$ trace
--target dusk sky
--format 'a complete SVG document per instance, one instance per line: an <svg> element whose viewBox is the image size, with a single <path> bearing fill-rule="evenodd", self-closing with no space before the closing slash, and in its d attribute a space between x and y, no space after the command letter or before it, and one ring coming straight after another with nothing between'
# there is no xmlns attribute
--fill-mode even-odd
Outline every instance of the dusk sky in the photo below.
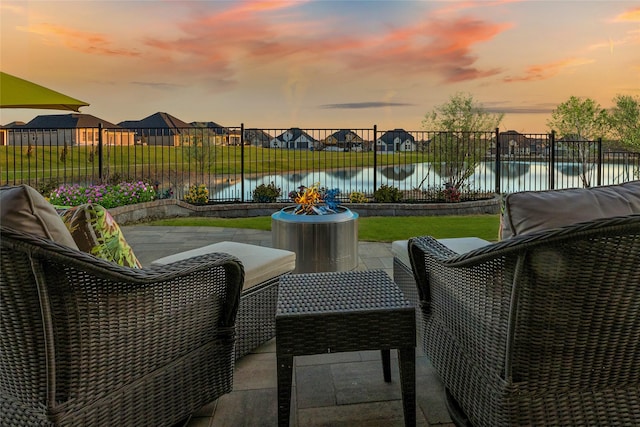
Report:
<svg viewBox="0 0 640 427"><path fill-rule="evenodd" d="M213 121L222 125L264 128L364 128L420 130L423 116L458 92L470 93L488 109L507 114L500 128L529 133L545 133L552 110L571 96L590 97L609 109L616 94L640 96L640 1L554 1L497 0L493 1L256 1L0 1L0 69L90 103L80 111L111 122L139 120L157 112L166 112L184 121ZM38 114L65 114L54 110L0 109L0 124L30 120Z"/></svg>

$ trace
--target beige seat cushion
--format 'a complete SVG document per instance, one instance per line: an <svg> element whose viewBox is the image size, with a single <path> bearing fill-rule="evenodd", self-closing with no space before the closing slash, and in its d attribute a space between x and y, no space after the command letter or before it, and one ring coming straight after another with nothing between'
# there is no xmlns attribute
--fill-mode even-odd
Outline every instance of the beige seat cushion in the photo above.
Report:
<svg viewBox="0 0 640 427"><path fill-rule="evenodd" d="M438 239L438 241L450 249L459 254L462 254L470 251L491 244L487 241L476 237L465 237L463 238L450 238ZM409 268L411 268L408 251L408 240L401 240L392 242L392 255Z"/></svg>
<svg viewBox="0 0 640 427"><path fill-rule="evenodd" d="M152 264L167 264L200 255L218 252L227 253L236 257L242 262L245 270L245 279L243 289L244 290L273 278L292 271L295 269L296 254L290 251L248 244L224 241L162 258L152 262Z"/></svg>
<svg viewBox="0 0 640 427"><path fill-rule="evenodd" d="M513 193L506 196L502 223L502 239L518 235L602 218L627 215L640 213L640 181L633 181L618 185L604 186L582 189L571 189Z"/></svg>
<svg viewBox="0 0 640 427"><path fill-rule="evenodd" d="M18 185L20 186L0 187L0 223L5 226L51 240L77 250L78 248L67 228L53 206L35 189L27 185Z"/></svg>

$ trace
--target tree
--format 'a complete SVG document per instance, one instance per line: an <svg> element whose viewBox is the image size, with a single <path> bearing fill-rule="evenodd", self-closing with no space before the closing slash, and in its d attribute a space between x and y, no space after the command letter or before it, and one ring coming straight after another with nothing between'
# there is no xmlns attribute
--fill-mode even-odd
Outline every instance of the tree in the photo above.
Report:
<svg viewBox="0 0 640 427"><path fill-rule="evenodd" d="M606 134L609 123L606 110L601 107L596 101L590 98L580 98L572 95L568 100L563 103L559 104L557 108L553 110L551 119L547 121L547 125L551 130L555 130L562 137L568 137L580 140L594 140L602 137Z"/></svg>
<svg viewBox="0 0 640 427"><path fill-rule="evenodd" d="M193 136L185 137L186 152L189 159L194 161L196 168L196 172L203 175L210 172L211 167L215 161L216 154L214 140L210 134L206 133L201 136Z"/></svg>
<svg viewBox="0 0 640 427"><path fill-rule="evenodd" d="M592 170L590 166L590 159L596 147L590 142L602 137L607 133L609 122L607 112L594 100L590 98L581 98L572 95L568 100L560 104L552 113L551 119L546 123L552 131L557 131L561 138L569 142L566 147L576 158L579 164L580 177L584 187L590 187Z"/></svg>
<svg viewBox="0 0 640 427"><path fill-rule="evenodd" d="M422 122L423 129L440 131L431 140L429 147L433 155L435 165L440 165L440 174L447 179L447 186L452 186L459 189L474 172L477 165L484 160L490 145L490 140L484 132L491 132L498 127L504 117L504 113L492 113L485 110L483 106L474 99L472 94L457 93L450 97L447 103L437 106L434 110L426 114Z"/></svg>
<svg viewBox="0 0 640 427"><path fill-rule="evenodd" d="M609 111L609 123L613 135L625 146L636 149L640 148L640 97L635 97L628 95L615 95L614 100L615 106Z"/></svg>

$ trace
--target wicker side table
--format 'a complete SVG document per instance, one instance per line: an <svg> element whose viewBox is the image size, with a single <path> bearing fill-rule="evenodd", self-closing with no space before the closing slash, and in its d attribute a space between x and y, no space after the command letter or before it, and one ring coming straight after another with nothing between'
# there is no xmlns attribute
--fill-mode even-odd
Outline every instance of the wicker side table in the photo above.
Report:
<svg viewBox="0 0 640 427"><path fill-rule="evenodd" d="M382 270L294 274L281 277L278 295L276 317L276 340L278 391L278 426L289 426L293 362L293 356L326 353L369 350L382 350L384 380L391 381L390 364L390 348L398 349L398 356L405 425L415 426L416 419L415 386L415 310L389 276Z"/></svg>

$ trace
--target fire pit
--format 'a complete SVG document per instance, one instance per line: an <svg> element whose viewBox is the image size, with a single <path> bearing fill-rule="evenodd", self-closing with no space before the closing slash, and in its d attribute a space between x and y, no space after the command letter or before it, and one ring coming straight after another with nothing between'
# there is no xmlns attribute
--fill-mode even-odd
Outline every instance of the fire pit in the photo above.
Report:
<svg viewBox="0 0 640 427"><path fill-rule="evenodd" d="M294 206L277 212L272 215L272 247L296 252L296 267L293 273L336 271L346 271L355 269L358 264L358 231L357 222L358 214L342 207L339 212L328 215L297 215L293 213Z"/></svg>
<svg viewBox="0 0 640 427"><path fill-rule="evenodd" d="M296 252L296 266L294 273L337 271L347 271L355 269L358 264L358 215L347 208L339 206L335 200L338 190L323 190L317 185L308 188L301 187L300 192L290 195L297 205L284 208L272 215L272 247Z"/></svg>

